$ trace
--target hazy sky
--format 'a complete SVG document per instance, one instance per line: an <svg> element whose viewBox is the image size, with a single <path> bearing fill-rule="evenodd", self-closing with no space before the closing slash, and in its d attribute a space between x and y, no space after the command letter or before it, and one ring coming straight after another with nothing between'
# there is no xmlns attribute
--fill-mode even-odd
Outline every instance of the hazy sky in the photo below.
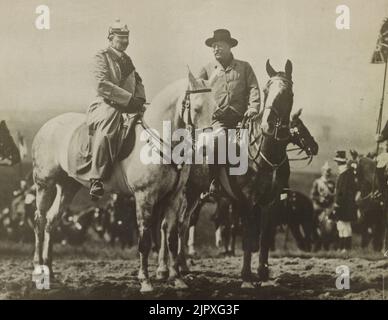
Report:
<svg viewBox="0 0 388 320"><path fill-rule="evenodd" d="M388 0L324 0L194 0L112 0L108 1L102 0L0 0L0 83L1 109L28 110L52 109L61 112L65 110L84 110L93 99L93 90L90 79L90 68L93 55L98 50L107 46L107 27L118 17L129 25L130 33L130 44L127 52L132 58L145 84L148 100L169 83L185 76L187 63L196 74L202 65L212 59L211 50L204 45L204 40L209 37L215 28L228 28L240 44L233 50L236 58L249 61L255 70L261 88L268 78L265 69L265 61L269 57L275 69L282 69L287 58L293 62L294 74L295 108L303 107L306 117L319 115L324 122L332 116L336 119L336 125L348 131L351 142L358 138L351 133L373 136L381 91L383 72L383 65L373 65L369 63L383 18L388 16ZM51 29L40 31L35 28L35 8L41 4L48 5L51 11ZM351 30L336 30L336 5L345 4L350 7ZM12 117L12 113L6 112L7 117Z"/></svg>

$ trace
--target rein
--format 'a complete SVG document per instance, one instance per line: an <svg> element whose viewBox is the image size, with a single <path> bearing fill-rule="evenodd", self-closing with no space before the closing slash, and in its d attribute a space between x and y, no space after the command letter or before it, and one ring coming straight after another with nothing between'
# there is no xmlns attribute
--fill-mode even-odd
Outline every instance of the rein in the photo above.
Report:
<svg viewBox="0 0 388 320"><path fill-rule="evenodd" d="M178 164L173 161L172 157L166 154L163 150L166 148L170 149L173 147L167 143L148 126L145 122L142 115L138 120L137 124L140 124L150 137L147 141L151 146L161 157L163 159L172 164L179 170L183 169L183 164ZM190 90L186 90L184 99L182 101L182 105L181 110L180 117L183 121L185 125L185 129L189 131L193 143L192 147L195 151L195 126L192 120L191 113L191 106L190 95L193 94L211 92L211 88L202 88L204 89ZM186 122L184 119L185 113L187 113L187 117ZM157 141L156 145L152 140Z"/></svg>
<svg viewBox="0 0 388 320"><path fill-rule="evenodd" d="M258 165L257 159L260 157L270 166L272 170L276 171L280 167L287 161L301 161L308 160L307 167L312 161L314 155L307 155L303 157L293 158L288 158L287 155L278 163L275 163L269 160L266 156L261 150L261 148L264 136L271 137L277 141L285 141L296 136L297 135L299 137L299 131L289 126L282 126L282 128L289 128L289 134L287 135L287 139L276 139L276 132L272 135L265 134L261 128L261 134L255 135L254 128L252 121L258 119L258 121L261 121L262 113L261 111L260 115L250 119L243 119L241 127L244 128L248 127L249 141L248 153L251 160L257 165ZM303 138L299 138L302 146L298 146L290 149L286 149L286 153L291 151L295 151L300 150L298 155L305 151L305 144ZM254 155L251 150L251 146L256 146L257 151Z"/></svg>
<svg viewBox="0 0 388 320"><path fill-rule="evenodd" d="M271 106L268 107L265 107L263 111L268 109L275 113L276 117L275 123L274 127L275 126L274 130L272 134L265 132L262 127L261 130L261 131L264 136L271 137L275 140L278 141L285 141L289 139L290 133L288 132L286 136L282 138L279 134L280 130L289 128L289 125L287 124L283 124L283 122L277 111Z"/></svg>

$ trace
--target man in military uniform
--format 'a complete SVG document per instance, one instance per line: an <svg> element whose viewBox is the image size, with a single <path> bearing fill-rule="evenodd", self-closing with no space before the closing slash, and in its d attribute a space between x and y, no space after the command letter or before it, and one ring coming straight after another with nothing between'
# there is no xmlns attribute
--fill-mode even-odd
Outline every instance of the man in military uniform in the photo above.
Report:
<svg viewBox="0 0 388 320"><path fill-rule="evenodd" d="M237 39L232 38L230 32L225 29L219 29L214 31L213 37L206 40L205 44L213 50L215 61L211 62L200 70L199 78L207 80L211 88L218 106L212 117L212 126L215 130L219 130L220 134L225 134L226 129L234 129L241 120L245 117L250 117L260 112L260 92L258 82L254 72L252 68L248 62L235 59L231 51L238 43ZM217 175L215 171L218 166L210 166L212 180L210 193L214 193L218 188L215 180Z"/></svg>
<svg viewBox="0 0 388 320"><path fill-rule="evenodd" d="M318 217L319 214L324 210L331 207L334 203L335 189L335 183L332 178L332 170L330 167L328 162L326 161L324 165L322 166L321 171L322 175L318 179L314 180L311 192L311 197L313 204L315 214L314 217Z"/></svg>
<svg viewBox="0 0 388 320"><path fill-rule="evenodd" d="M353 170L349 169L348 162L345 151L337 151L334 160L338 165L338 169L339 175L336 184L335 201L333 215L334 218L337 222L337 228L339 235L339 248L345 251L351 249L352 241L352 228L351 223L356 220L357 208L355 200L357 192L357 187Z"/></svg>
<svg viewBox="0 0 388 320"><path fill-rule="evenodd" d="M90 194L94 200L100 198L104 193L102 181L107 177L114 161L119 151L119 133L122 122L122 113L137 113L143 111L143 106L145 102L145 93L141 78L136 71L133 63L128 55L124 52L128 46L129 31L126 25L121 25L120 20L116 20L115 24L109 28L108 38L109 40L109 47L97 53L95 57L94 76L96 84L97 99L89 107L87 111L87 122L90 132L94 136L92 146L92 159L91 170L89 174L91 183L90 188Z"/></svg>

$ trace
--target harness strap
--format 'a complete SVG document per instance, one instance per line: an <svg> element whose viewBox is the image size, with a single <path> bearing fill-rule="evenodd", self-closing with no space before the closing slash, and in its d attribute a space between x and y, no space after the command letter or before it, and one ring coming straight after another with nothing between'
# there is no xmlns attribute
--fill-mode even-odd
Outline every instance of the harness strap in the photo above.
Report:
<svg viewBox="0 0 388 320"><path fill-rule="evenodd" d="M282 161L278 164L275 164L268 160L264 154L260 151L260 156L264 159L267 164L271 166L271 168L275 170L282 166L287 160L287 157L285 156Z"/></svg>
<svg viewBox="0 0 388 320"><path fill-rule="evenodd" d="M182 164L178 164L174 162L173 158L165 154L163 145L164 146L171 149L171 145L167 144L161 137L155 134L152 130L145 122L143 118L139 118L138 122L143 128L150 137L152 139L157 141L156 145L152 140L147 140L147 141L151 146L160 156L160 157L168 162L173 164L175 168L179 171L183 168Z"/></svg>

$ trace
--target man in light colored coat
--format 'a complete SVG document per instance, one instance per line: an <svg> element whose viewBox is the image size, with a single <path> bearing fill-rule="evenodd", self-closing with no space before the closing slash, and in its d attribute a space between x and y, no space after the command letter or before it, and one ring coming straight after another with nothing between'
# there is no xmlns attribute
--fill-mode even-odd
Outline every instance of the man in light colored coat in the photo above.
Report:
<svg viewBox="0 0 388 320"><path fill-rule="evenodd" d="M214 31L213 37L206 40L205 43L208 47L212 48L215 60L203 67L199 74L199 78L207 80L212 89L216 101L218 105L212 119L212 127L216 130L220 130L224 134L227 129L235 129L238 124L245 117L251 117L260 112L260 106L261 102L260 95L260 91L257 79L253 70L249 63L244 61L235 59L231 51L238 43L237 39L232 38L230 32L225 29L219 29ZM217 164L209 166L211 178L210 194L215 194L218 188L217 181Z"/></svg>
<svg viewBox="0 0 388 320"><path fill-rule="evenodd" d="M97 53L95 57L94 74L96 88L97 98L89 107L87 111L87 122L90 132L94 137L92 145L92 159L91 170L89 173L91 185L90 186L90 194L95 201L103 195L103 180L108 178L111 167L119 151L119 133L122 122L122 113L137 113L143 111L143 106L146 100L144 88L142 80L136 71L131 59L125 52L128 45L129 30L126 25L122 25L118 19L115 23L109 30L108 38L109 40L109 47Z"/></svg>

